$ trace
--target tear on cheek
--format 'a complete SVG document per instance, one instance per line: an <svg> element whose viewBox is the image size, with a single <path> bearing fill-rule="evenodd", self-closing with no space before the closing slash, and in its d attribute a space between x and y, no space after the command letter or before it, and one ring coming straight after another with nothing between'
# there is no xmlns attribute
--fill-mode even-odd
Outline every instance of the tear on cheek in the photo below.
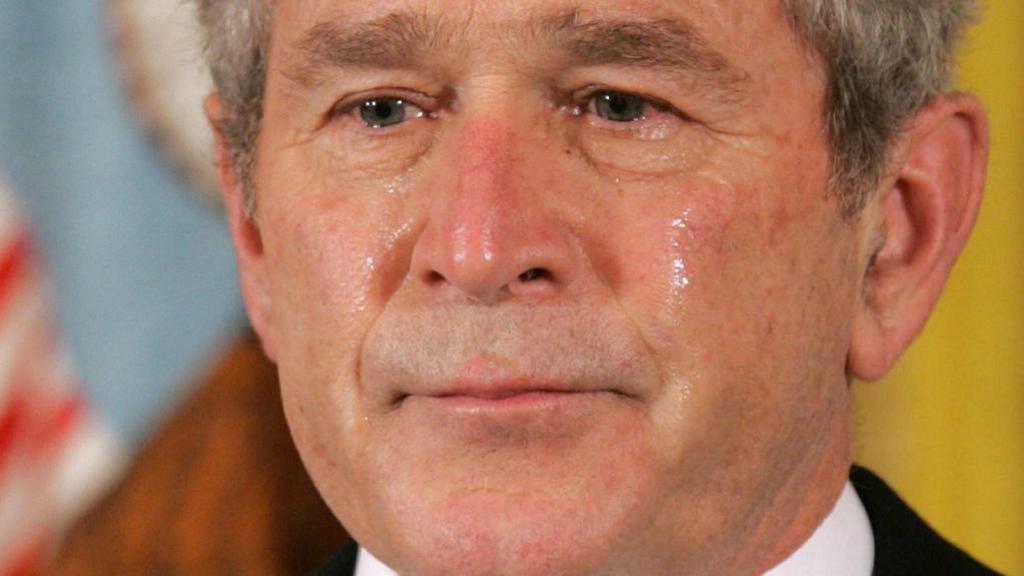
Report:
<svg viewBox="0 0 1024 576"><path fill-rule="evenodd" d="M708 290L714 291L722 276L723 269L741 246L733 229L735 196L733 187L712 181L698 180L689 183L680 198L684 200L662 220L658 237L659 246L654 247L660 255L658 275L662 284L661 292L665 295L661 305L671 323L683 322L683 317L694 304L693 300L703 298Z"/></svg>
<svg viewBox="0 0 1024 576"><path fill-rule="evenodd" d="M705 251L710 249L719 252L725 251L734 244L733 229L736 217L737 197L743 193L729 183L701 179L687 188L686 195L688 200L686 208L673 216L671 227L678 232L675 236L684 239L693 250Z"/></svg>
<svg viewBox="0 0 1024 576"><path fill-rule="evenodd" d="M687 209L678 217L671 221L668 236L671 257L670 268L670 288L673 298L677 299L682 298L684 290L690 285L691 281L687 264L686 246L693 240L689 226L689 217L691 210Z"/></svg>

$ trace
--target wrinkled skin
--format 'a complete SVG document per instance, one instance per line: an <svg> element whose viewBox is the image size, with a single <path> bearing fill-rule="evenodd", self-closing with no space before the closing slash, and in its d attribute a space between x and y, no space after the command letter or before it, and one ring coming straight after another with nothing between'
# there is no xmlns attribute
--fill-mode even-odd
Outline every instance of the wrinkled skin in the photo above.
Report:
<svg viewBox="0 0 1024 576"><path fill-rule="evenodd" d="M829 162L822 119L822 68L796 40L775 3L738 0L616 1L309 0L276 2L264 118L254 174L258 203L254 224L240 215L238 192L228 192L249 314L279 369L288 419L304 461L329 506L360 543L404 575L756 574L793 552L827 514L843 485L850 460L850 393L846 365L869 252L866 219L845 220L826 189ZM692 28L735 72L727 86L698 70L669 71L626 62L576 62L532 23L577 7L579 21L676 22ZM423 48L399 69L365 63L312 71L301 47L304 36L324 21L353 25L405 12L440 21L433 50ZM595 89L637 94L659 103L633 123L603 117L590 95ZM357 103L387 96L410 101L405 121L377 129L367 124ZM490 385L538 392L502 400L462 393Z"/></svg>

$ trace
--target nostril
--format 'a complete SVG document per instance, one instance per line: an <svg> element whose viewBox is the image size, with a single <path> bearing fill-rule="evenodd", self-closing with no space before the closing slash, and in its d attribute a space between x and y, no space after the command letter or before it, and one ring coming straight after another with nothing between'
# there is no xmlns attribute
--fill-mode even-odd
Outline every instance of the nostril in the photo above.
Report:
<svg viewBox="0 0 1024 576"><path fill-rule="evenodd" d="M431 271L427 276L426 280L428 285L434 285L442 283L445 281L445 277L437 271Z"/></svg>
<svg viewBox="0 0 1024 576"><path fill-rule="evenodd" d="M541 280L551 280L552 276L548 270L541 268L531 268L518 276L519 281L525 283Z"/></svg>

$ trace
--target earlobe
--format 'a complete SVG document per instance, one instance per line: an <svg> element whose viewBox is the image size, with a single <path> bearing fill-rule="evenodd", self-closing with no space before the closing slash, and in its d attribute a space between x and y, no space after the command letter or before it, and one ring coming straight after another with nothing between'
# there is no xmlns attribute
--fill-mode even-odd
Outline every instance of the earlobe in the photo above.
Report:
<svg viewBox="0 0 1024 576"><path fill-rule="evenodd" d="M908 347L925 324L940 295L955 261L964 248L978 214L985 180L989 142L987 119L981 103L970 95L952 94L939 97L923 110L909 125L885 193L879 196L867 209L871 214L874 229L866 232L883 238L865 274L863 292L854 319L847 368L850 375L862 380L874 380L884 375Z"/></svg>
<svg viewBox="0 0 1024 576"><path fill-rule="evenodd" d="M239 281L248 314L253 328L259 336L265 352L270 359L274 361L276 353L274 341L271 301L265 266L262 238L255 216L248 213L245 187L239 180L230 146L221 128L228 112L217 94L212 94L204 101L204 109L214 135L216 146L217 166L223 206L229 225L238 263Z"/></svg>

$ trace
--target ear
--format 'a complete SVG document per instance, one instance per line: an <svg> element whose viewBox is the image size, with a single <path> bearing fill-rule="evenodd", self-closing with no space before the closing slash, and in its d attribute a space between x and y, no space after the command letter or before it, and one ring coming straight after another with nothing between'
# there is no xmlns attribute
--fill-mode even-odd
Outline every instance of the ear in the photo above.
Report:
<svg viewBox="0 0 1024 576"><path fill-rule="evenodd" d="M862 295L854 318L847 370L850 375L861 380L875 380L888 372L924 326L941 293L954 263L965 246L978 214L985 182L989 145L989 130L985 110L977 99L964 93L939 96L912 120L900 147L899 159L890 172L892 185L869 206L863 222L871 222L867 238L876 238L866 273Z"/></svg>
<svg viewBox="0 0 1024 576"><path fill-rule="evenodd" d="M211 94L205 100L204 109L214 134L216 148L217 164L222 200L229 225L238 263L239 280L245 305L253 328L259 336L266 354L273 361L276 355L272 308L261 234L255 215L248 212L245 186L239 181L234 157L223 129L225 120L229 119L227 108L217 94Z"/></svg>

